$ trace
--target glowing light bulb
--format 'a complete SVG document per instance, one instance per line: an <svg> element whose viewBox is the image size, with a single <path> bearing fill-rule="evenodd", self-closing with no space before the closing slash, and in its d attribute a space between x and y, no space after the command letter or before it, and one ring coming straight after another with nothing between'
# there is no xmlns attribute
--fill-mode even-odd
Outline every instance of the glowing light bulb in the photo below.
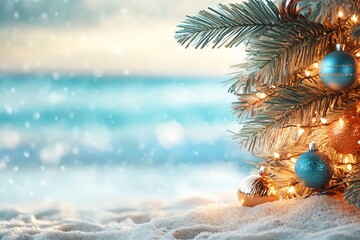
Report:
<svg viewBox="0 0 360 240"><path fill-rule="evenodd" d="M351 18L351 20L355 23L359 22L358 21L358 17L355 15L354 14Z"/></svg>
<svg viewBox="0 0 360 240"><path fill-rule="evenodd" d="M341 18L344 16L344 13L341 11L338 12L338 17Z"/></svg>
<svg viewBox="0 0 360 240"><path fill-rule="evenodd" d="M267 97L268 96L264 93L259 92L255 94L258 96L256 97L260 97L258 98L263 99Z"/></svg>
<svg viewBox="0 0 360 240"><path fill-rule="evenodd" d="M270 187L269 190L269 194L272 195L276 195L276 191L277 192L275 188L274 187Z"/></svg>
<svg viewBox="0 0 360 240"><path fill-rule="evenodd" d="M352 165L351 164L347 164L346 168L347 168L348 171L351 171L352 169Z"/></svg>
<svg viewBox="0 0 360 240"><path fill-rule="evenodd" d="M291 157L290 160L291 162L295 163L297 159L293 157Z"/></svg>
<svg viewBox="0 0 360 240"><path fill-rule="evenodd" d="M273 154L275 158L280 158L280 154L276 152L273 153Z"/></svg>
<svg viewBox="0 0 360 240"><path fill-rule="evenodd" d="M295 187L293 186L291 186L288 190L289 193L294 193L295 191Z"/></svg>
<svg viewBox="0 0 360 240"><path fill-rule="evenodd" d="M310 71L306 70L305 73L305 74L308 78L311 74Z"/></svg>
<svg viewBox="0 0 360 240"><path fill-rule="evenodd" d="M360 140L359 139L358 144L360 144Z"/></svg>
<svg viewBox="0 0 360 240"><path fill-rule="evenodd" d="M316 62L315 61L314 66L317 70L319 68L319 64L320 63Z"/></svg>
<svg viewBox="0 0 360 240"><path fill-rule="evenodd" d="M356 57L360 57L360 52L357 52L356 55Z"/></svg>
<svg viewBox="0 0 360 240"><path fill-rule="evenodd" d="M349 158L347 157L345 157L344 162L346 165L349 161Z"/></svg>
<svg viewBox="0 0 360 240"><path fill-rule="evenodd" d="M305 130L302 128L301 127L298 131L298 135L301 136L304 132Z"/></svg>
<svg viewBox="0 0 360 240"><path fill-rule="evenodd" d="M344 122L342 118L341 117L339 121L340 127L344 127Z"/></svg>
<svg viewBox="0 0 360 240"><path fill-rule="evenodd" d="M328 121L324 118L321 118L321 120L322 124L326 124L327 122Z"/></svg>

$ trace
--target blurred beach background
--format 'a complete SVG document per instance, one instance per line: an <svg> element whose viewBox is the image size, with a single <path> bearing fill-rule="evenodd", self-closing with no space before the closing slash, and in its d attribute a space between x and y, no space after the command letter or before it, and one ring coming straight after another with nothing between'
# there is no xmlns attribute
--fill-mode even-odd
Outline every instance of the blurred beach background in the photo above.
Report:
<svg viewBox="0 0 360 240"><path fill-rule="evenodd" d="M226 1L216 0L191 1L145 0L124 1L108 0L64 0L58 1L36 0L3 0L0 4L0 205L29 206L33 204L60 203L92 206L114 201L125 202L175 199L208 198L217 201L236 201L236 189L242 178L250 172L251 165L245 160L255 160L248 153L242 152L229 131L238 131L240 127L232 113L231 104L237 98L227 92L227 86L222 83L229 79L230 65L240 62L244 55L244 48L226 49L185 49L177 44L173 37L178 23L184 19L186 14L195 15L199 10Z"/></svg>

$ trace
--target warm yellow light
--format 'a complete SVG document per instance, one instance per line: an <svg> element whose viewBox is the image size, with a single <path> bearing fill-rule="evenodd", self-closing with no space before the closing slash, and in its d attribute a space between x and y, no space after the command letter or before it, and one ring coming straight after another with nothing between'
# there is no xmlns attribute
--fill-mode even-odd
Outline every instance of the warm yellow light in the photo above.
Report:
<svg viewBox="0 0 360 240"><path fill-rule="evenodd" d="M344 122L342 118L341 117L339 121L340 127L344 127Z"/></svg>
<svg viewBox="0 0 360 240"><path fill-rule="evenodd" d="M327 122L328 121L324 118L319 119L321 120L322 124L326 124Z"/></svg>
<svg viewBox="0 0 360 240"><path fill-rule="evenodd" d="M311 74L310 71L306 70L305 73L305 74L308 78Z"/></svg>
<svg viewBox="0 0 360 240"><path fill-rule="evenodd" d="M360 140L359 139L358 144L360 144Z"/></svg>
<svg viewBox="0 0 360 240"><path fill-rule="evenodd" d="M288 190L289 193L294 193L295 191L295 187L293 186L291 186Z"/></svg>
<svg viewBox="0 0 360 240"><path fill-rule="evenodd" d="M347 157L344 158L344 163L347 164L349 162L349 158Z"/></svg>
<svg viewBox="0 0 360 240"><path fill-rule="evenodd" d="M341 18L344 16L344 13L341 11L338 12L338 17Z"/></svg>
<svg viewBox="0 0 360 240"><path fill-rule="evenodd" d="M267 95L265 93L259 92L255 94L258 96L256 97L260 97L258 98L263 99L267 97Z"/></svg>
<svg viewBox="0 0 360 240"><path fill-rule="evenodd" d="M360 57L360 52L357 52L356 55L356 57Z"/></svg>
<svg viewBox="0 0 360 240"><path fill-rule="evenodd" d="M301 129L298 129L298 135L301 136L304 132L305 130L303 128L299 128Z"/></svg>
<svg viewBox="0 0 360 240"><path fill-rule="evenodd" d="M270 187L269 190L270 195L276 195L276 191L274 187Z"/></svg>
<svg viewBox="0 0 360 240"><path fill-rule="evenodd" d="M273 153L273 154L275 158L280 158L280 154L276 152Z"/></svg>
<svg viewBox="0 0 360 240"><path fill-rule="evenodd" d="M317 70L319 68L319 64L320 63L316 62L315 61L314 66Z"/></svg>
<svg viewBox="0 0 360 240"><path fill-rule="evenodd" d="M351 164L347 164L346 168L347 168L348 171L351 171L352 169L352 165Z"/></svg>
<svg viewBox="0 0 360 240"><path fill-rule="evenodd" d="M351 20L355 23L359 22L358 21L358 17L355 15L354 14L351 18Z"/></svg>
<svg viewBox="0 0 360 240"><path fill-rule="evenodd" d="M295 163L297 159L293 157L291 157L290 160L291 162Z"/></svg>

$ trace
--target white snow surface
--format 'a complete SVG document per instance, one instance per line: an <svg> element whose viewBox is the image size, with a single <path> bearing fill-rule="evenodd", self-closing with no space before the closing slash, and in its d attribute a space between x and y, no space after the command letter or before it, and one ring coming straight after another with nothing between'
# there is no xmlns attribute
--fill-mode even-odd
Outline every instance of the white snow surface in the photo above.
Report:
<svg viewBox="0 0 360 240"><path fill-rule="evenodd" d="M145 202L139 208L129 208L115 207L104 209L86 209L76 208L65 205L45 206L37 210L21 209L6 207L0 208L0 238L4 240L28 240L32 239L41 240L47 239L52 240L82 239L86 240L105 239L230 239L360 239L360 209L347 205L340 197L315 196L305 199L297 199L278 201L264 204L251 208L240 206L238 202L225 203L212 203L204 199L190 199L165 205L159 201Z"/></svg>

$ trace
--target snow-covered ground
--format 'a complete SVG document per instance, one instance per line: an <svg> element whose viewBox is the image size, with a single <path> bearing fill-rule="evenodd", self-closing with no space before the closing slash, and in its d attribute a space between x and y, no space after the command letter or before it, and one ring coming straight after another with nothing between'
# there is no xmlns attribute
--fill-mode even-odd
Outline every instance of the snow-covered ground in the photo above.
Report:
<svg viewBox="0 0 360 240"><path fill-rule="evenodd" d="M323 196L268 203L251 208L243 207L237 202L236 191L238 184L245 175L231 164L209 165L159 166L152 168L131 167L105 168L52 168L5 170L0 171L0 239L6 240L77 239L204 239L360 239L360 209L345 204L342 199Z"/></svg>
<svg viewBox="0 0 360 240"><path fill-rule="evenodd" d="M327 196L316 196L305 199L297 199L268 203L251 208L243 207L236 202L210 204L206 199L190 199L169 204L163 204L159 201L146 202L141 207L133 208L124 208L120 205L109 208L76 208L65 205L43 207L37 210L33 209L1 208L0 213L0 239L37 239L173 239L359 239L360 233L360 210L352 206L347 206L341 199ZM195 205L204 205L195 209L189 210Z"/></svg>

